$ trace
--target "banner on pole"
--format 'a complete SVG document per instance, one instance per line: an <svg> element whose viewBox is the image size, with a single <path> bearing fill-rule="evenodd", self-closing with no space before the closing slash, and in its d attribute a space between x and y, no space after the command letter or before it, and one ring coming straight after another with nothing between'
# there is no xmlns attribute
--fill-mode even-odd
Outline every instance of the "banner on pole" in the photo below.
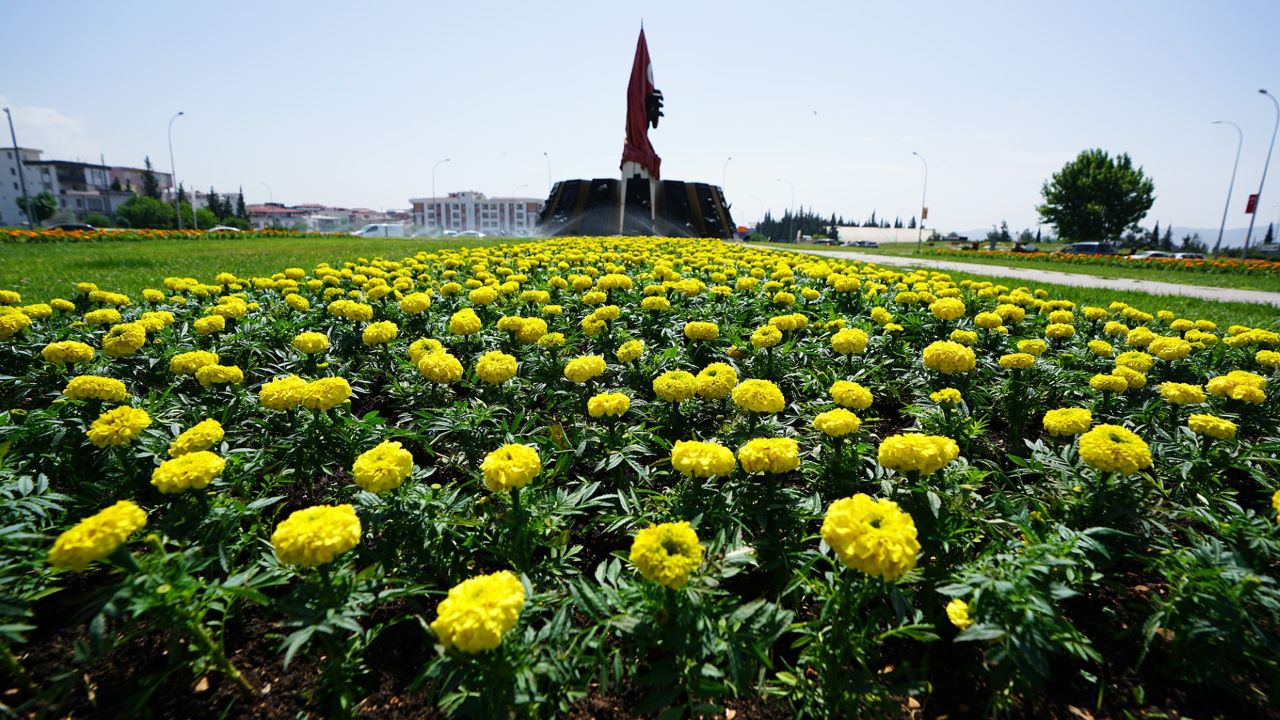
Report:
<svg viewBox="0 0 1280 720"><path fill-rule="evenodd" d="M928 207L923 207L922 210L922 220L927 220L928 218Z"/></svg>
<svg viewBox="0 0 1280 720"><path fill-rule="evenodd" d="M1251 194L1248 198L1245 213L1248 214L1255 214L1258 202L1258 194Z"/></svg>

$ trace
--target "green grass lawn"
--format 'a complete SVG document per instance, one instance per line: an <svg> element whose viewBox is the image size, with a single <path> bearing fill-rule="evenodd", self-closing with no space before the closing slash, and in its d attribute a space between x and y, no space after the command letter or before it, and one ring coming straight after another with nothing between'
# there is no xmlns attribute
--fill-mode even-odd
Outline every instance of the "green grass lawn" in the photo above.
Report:
<svg viewBox="0 0 1280 720"><path fill-rule="evenodd" d="M218 272L227 271L241 276L268 275L294 266L309 270L321 262L338 263L362 257L380 256L397 259L443 247L492 245L519 240L508 238L490 238L474 240L451 239L326 237L322 238L270 238L175 240L115 242L0 245L4 260L0 265L0 289L19 290L25 302L42 302L54 297L72 297L75 282L90 281L105 289L135 295L148 286L159 288L163 279L170 276L194 277L209 283Z"/></svg>
<svg viewBox="0 0 1280 720"><path fill-rule="evenodd" d="M918 256L924 259L1033 269L1091 275L1095 277L1123 278L1206 286L1280 292L1280 276L1252 276L1240 274L1216 274L1145 267L1123 267L1086 265L1060 261L986 256L981 252L972 252L962 257L925 254ZM878 248L861 248L804 244L766 243L770 247L781 249L813 249L908 257L916 257L916 245L912 243L883 244ZM1054 246L1042 245L1043 249L1052 250Z"/></svg>

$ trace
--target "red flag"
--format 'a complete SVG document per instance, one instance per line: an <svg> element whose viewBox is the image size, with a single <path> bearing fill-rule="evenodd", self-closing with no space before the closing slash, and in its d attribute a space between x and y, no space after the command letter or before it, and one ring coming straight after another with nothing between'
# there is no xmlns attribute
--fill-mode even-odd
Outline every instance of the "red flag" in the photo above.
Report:
<svg viewBox="0 0 1280 720"><path fill-rule="evenodd" d="M660 159L649 140L648 135L647 98L654 92L653 73L646 41L643 29L641 28L627 92L627 109L626 134L621 163L634 162L647 170L654 181L659 179Z"/></svg>
<svg viewBox="0 0 1280 720"><path fill-rule="evenodd" d="M1258 194L1250 194L1246 206L1246 214L1255 214L1258 201Z"/></svg>

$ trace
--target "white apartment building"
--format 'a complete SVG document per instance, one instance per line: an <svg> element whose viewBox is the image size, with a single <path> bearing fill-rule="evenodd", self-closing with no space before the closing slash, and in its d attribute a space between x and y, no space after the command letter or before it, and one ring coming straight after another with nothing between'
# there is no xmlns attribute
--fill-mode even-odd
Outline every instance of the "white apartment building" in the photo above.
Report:
<svg viewBox="0 0 1280 720"><path fill-rule="evenodd" d="M525 236L533 233L544 204L541 198L488 198L482 193L474 191L450 192L446 197L411 199L413 220L416 224L433 232L451 231L455 232L478 231L491 235L506 235Z"/></svg>
<svg viewBox="0 0 1280 720"><path fill-rule="evenodd" d="M18 200L22 195L19 173L20 169L19 162L20 156L22 177L25 181L28 195L33 196L45 190L54 192L53 180L46 181L46 187L40 184L39 173L33 173L29 163L39 161L41 150L9 147L0 149L0 226L21 226L27 220L18 205Z"/></svg>
<svg viewBox="0 0 1280 720"><path fill-rule="evenodd" d="M27 222L16 201L22 196L21 181L25 180L27 195L33 197L45 191L55 196L58 212L67 211L79 218L90 212L111 213L136 192L141 192L143 170L137 168L115 167L85 162L41 159L41 150L27 148L0 148L0 225L21 225ZM169 173L154 172L162 192L172 187ZM18 156L21 157L21 180L19 176ZM113 182L121 190L112 190Z"/></svg>

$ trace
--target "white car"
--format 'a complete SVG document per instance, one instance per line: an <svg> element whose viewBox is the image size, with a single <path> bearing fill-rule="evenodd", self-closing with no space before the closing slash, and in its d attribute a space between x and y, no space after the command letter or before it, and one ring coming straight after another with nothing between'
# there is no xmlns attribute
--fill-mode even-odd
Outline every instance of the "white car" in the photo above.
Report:
<svg viewBox="0 0 1280 720"><path fill-rule="evenodd" d="M1180 252L1178 253L1174 253L1173 257L1176 259L1204 259L1204 255L1196 252Z"/></svg>
<svg viewBox="0 0 1280 720"><path fill-rule="evenodd" d="M469 237L480 238L487 237L487 234L480 231L474 230L468 230L457 233L457 237Z"/></svg>
<svg viewBox="0 0 1280 720"><path fill-rule="evenodd" d="M240 232L240 229L231 226L219 225L208 229L204 232L209 233L216 233L225 232L236 233Z"/></svg>
<svg viewBox="0 0 1280 720"><path fill-rule="evenodd" d="M1173 257L1173 255L1166 252L1154 250L1149 250L1129 256L1133 259L1167 258Z"/></svg>
<svg viewBox="0 0 1280 720"><path fill-rule="evenodd" d="M360 229L351 233L352 236L365 237L391 237L402 238L406 236L404 224L395 223L377 223L366 225Z"/></svg>

